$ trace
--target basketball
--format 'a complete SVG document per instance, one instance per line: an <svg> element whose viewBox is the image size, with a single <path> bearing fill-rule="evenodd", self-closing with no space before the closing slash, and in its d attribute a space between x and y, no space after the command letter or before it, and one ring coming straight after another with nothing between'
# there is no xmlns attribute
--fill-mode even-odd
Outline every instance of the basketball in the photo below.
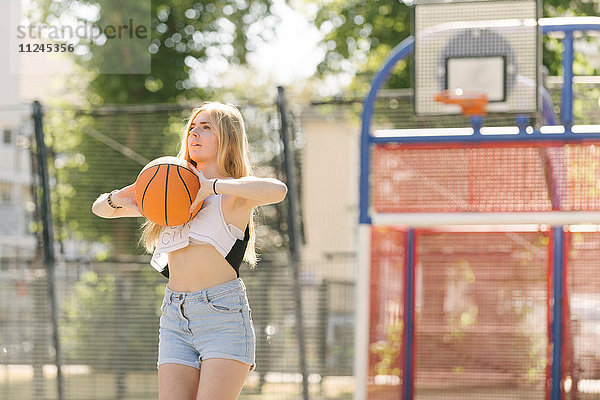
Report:
<svg viewBox="0 0 600 400"><path fill-rule="evenodd" d="M135 183L135 190L137 203L143 215L151 221L159 225L172 227L184 224L197 214L202 206L201 201L191 214L189 209L195 198L200 187L198 178L191 168L190 162L176 157L167 156L155 159L146 165L139 174Z"/></svg>

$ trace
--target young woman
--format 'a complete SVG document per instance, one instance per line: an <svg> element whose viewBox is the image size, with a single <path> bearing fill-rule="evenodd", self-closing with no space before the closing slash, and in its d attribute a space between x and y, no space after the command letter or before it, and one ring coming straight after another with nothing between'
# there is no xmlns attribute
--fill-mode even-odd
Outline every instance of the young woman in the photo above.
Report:
<svg viewBox="0 0 600 400"><path fill-rule="evenodd" d="M211 102L193 110L183 133L179 157L187 160L195 166L194 170L200 182L200 188L191 210L204 199L201 211L189 222L175 228L161 227L149 221L145 221L141 240L149 252L154 252L151 264L169 278L161 308L158 364L159 400L237 399L249 372L254 369L255 337L245 287L238 275L242 257L253 267L256 262L254 243L253 211L254 207L281 202L287 193L286 185L275 179L253 177L249 158L249 148L242 117L234 106ZM93 203L92 210L96 215L106 218L142 216L135 200L134 184L103 194Z"/></svg>

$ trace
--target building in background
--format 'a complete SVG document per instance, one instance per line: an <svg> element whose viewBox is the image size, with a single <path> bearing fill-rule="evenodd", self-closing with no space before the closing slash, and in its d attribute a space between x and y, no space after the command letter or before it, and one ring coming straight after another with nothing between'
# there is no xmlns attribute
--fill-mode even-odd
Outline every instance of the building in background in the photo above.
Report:
<svg viewBox="0 0 600 400"><path fill-rule="evenodd" d="M348 107L336 106L329 112L324 112L323 107L315 106L306 106L301 114L301 122L305 140L301 158L302 172L302 207L305 242L302 255L303 259L305 279L319 282L324 279L331 280L352 280L355 274L356 246L356 231L358 224L358 193L360 128L358 121L352 122Z"/></svg>
<svg viewBox="0 0 600 400"><path fill-rule="evenodd" d="M34 209L31 190L32 176L32 166L29 146L33 136L33 124L30 105L25 104L20 92L20 71L21 59L11 40L1 40L0 45L0 58L9 62L0 63L0 133L0 259L0 271L6 270L6 260L31 260L35 251L35 238L29 229ZM0 2L0 37L10 38L12 34L12 17L19 14L19 1Z"/></svg>
<svg viewBox="0 0 600 400"><path fill-rule="evenodd" d="M35 206L33 200L31 187L32 179L32 161L29 147L33 133L33 124L29 105L0 105L0 227L0 258L31 260L35 251L35 237L30 231Z"/></svg>
<svg viewBox="0 0 600 400"><path fill-rule="evenodd" d="M74 70L73 62L66 53L35 53L19 52L18 45L36 44L35 39L27 37L17 41L17 26L20 22L21 4L20 0L14 0L0 3L0 37L6 38L0 42L0 58L9 62L0 63L0 142L0 257L7 260L31 260L35 252L36 240L30 229L34 220L35 206L32 189L32 167L31 146L35 140L32 113L32 102L38 100L46 107L52 99L65 99L65 93L74 92L65 87L66 77L72 74Z"/></svg>

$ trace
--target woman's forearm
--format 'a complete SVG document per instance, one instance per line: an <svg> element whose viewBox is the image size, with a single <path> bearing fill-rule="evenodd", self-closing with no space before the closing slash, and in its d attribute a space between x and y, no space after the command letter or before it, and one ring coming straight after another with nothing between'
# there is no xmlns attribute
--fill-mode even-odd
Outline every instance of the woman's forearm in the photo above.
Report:
<svg viewBox="0 0 600 400"><path fill-rule="evenodd" d="M138 209L131 204L131 198L135 199L135 184L130 185L118 190L112 194L111 199L113 205L120 208L116 209L110 206L108 202L108 197L109 193L104 193L100 195L92 205L92 212L97 215L104 218L114 218L139 214Z"/></svg>
<svg viewBox="0 0 600 400"><path fill-rule="evenodd" d="M236 179L226 180L218 179L215 186L217 194L227 194L245 198L256 202L261 205L277 203L282 201L285 197L287 193L287 188L285 184L277 179L269 178L261 178L249 176ZM211 183L215 181L211 179Z"/></svg>
<svg viewBox="0 0 600 400"><path fill-rule="evenodd" d="M103 193L95 201L92 206L92 212L98 216L105 218L111 218L116 210L109 205L107 199L109 193Z"/></svg>

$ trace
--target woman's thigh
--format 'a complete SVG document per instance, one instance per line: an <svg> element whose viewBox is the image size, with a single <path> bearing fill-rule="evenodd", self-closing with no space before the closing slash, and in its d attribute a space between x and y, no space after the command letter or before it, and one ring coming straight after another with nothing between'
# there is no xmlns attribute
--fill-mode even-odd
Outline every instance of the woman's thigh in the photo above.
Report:
<svg viewBox="0 0 600 400"><path fill-rule="evenodd" d="M200 370L190 366L172 363L163 363L158 368L158 378L159 400L194 400L196 396L200 374Z"/></svg>
<svg viewBox="0 0 600 400"><path fill-rule="evenodd" d="M236 400L239 396L250 370L250 365L235 360L215 358L211 358L202 361L196 400Z"/></svg>

